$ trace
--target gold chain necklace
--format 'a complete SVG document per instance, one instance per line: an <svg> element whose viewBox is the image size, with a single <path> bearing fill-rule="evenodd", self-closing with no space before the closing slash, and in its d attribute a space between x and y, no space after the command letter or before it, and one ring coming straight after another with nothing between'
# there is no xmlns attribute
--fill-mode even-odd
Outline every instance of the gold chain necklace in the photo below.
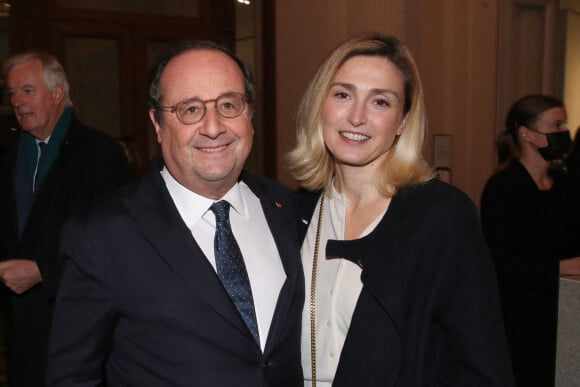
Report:
<svg viewBox="0 0 580 387"><path fill-rule="evenodd" d="M324 200L325 193L323 191L321 196L319 213L313 257L311 282L310 301L310 326L311 348L311 360L312 382L312 387L316 387L316 328L315 324L316 318L316 282L317 270L318 256L321 232L322 220L323 216Z"/></svg>

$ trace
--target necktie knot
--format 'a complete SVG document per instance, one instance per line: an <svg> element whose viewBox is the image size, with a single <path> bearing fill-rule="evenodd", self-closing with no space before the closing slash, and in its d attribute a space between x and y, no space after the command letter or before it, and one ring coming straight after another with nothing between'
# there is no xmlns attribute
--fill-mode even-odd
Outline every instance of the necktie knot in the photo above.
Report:
<svg viewBox="0 0 580 387"><path fill-rule="evenodd" d="M220 223L227 222L229 219L229 212L230 204L226 200L222 200L212 204L210 208L215 215L216 219L216 223Z"/></svg>

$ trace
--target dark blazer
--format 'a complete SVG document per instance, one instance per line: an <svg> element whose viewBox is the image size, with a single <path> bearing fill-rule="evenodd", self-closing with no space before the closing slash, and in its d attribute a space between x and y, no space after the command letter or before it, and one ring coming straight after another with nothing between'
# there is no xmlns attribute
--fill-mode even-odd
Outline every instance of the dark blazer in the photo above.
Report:
<svg viewBox="0 0 580 387"><path fill-rule="evenodd" d="M17 145L6 152L0 171L0 259L21 258L34 259L38 265L43 279L42 283L21 295L9 294L9 315L7 339L8 348L10 385L27 387L43 385L46 357L49 325L60 269L56 259L62 227L68 216L93 199L127 181L128 175L127 163L121 149L115 141L103 133L81 124L73 115L69 128L60 148L58 155L38 190L22 236L18 238L16 214L16 201L14 183L14 175L17 152Z"/></svg>
<svg viewBox="0 0 580 387"><path fill-rule="evenodd" d="M304 296L304 282L299 255L299 244L295 221L297 215L295 195L283 185L245 173L240 177L260 199L271 231L277 244L287 278L281 291L263 354L235 308L214 270L182 220L159 173L160 162L155 162L143 179L120 193L74 217L65 230L62 252L66 262L56 307L51 338L48 372L48 386L81 386L106 384L110 386L192 386L200 387L259 386L299 386L303 383L300 359L300 322Z"/></svg>
<svg viewBox="0 0 580 387"><path fill-rule="evenodd" d="M388 211L375 229L366 237L350 241L328 241L326 251L327 256L343 257L361 265L363 288L356 306L340 359L333 386L418 386L512 386L512 378L501 318L495 278L491 260L481 235L474 205L462 192L436 180L423 184L401 188L392 199ZM303 219L310 219L319 195L303 195L300 208L304 210Z"/></svg>

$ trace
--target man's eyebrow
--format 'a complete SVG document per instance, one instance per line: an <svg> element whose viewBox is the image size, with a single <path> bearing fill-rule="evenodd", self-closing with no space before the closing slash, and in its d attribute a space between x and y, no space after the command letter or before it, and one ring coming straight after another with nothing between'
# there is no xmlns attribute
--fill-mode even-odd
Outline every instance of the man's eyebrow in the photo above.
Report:
<svg viewBox="0 0 580 387"><path fill-rule="evenodd" d="M34 85L30 84L26 84L16 87L6 87L7 90L21 89L24 88L34 88Z"/></svg>

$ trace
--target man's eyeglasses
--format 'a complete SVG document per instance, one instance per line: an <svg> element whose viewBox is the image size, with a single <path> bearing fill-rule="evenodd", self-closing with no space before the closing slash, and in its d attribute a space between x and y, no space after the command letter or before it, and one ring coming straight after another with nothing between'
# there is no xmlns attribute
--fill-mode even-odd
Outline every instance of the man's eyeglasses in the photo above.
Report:
<svg viewBox="0 0 580 387"><path fill-rule="evenodd" d="M177 118L185 125L192 125L202 120L207 111L206 104L210 102L215 102L214 110L221 116L225 118L234 118L239 116L244 110L247 103L245 95L238 93L233 92L223 94L214 99L202 100L198 98L193 98L182 101L173 106L166 107L158 105L157 109L170 112L175 113Z"/></svg>

